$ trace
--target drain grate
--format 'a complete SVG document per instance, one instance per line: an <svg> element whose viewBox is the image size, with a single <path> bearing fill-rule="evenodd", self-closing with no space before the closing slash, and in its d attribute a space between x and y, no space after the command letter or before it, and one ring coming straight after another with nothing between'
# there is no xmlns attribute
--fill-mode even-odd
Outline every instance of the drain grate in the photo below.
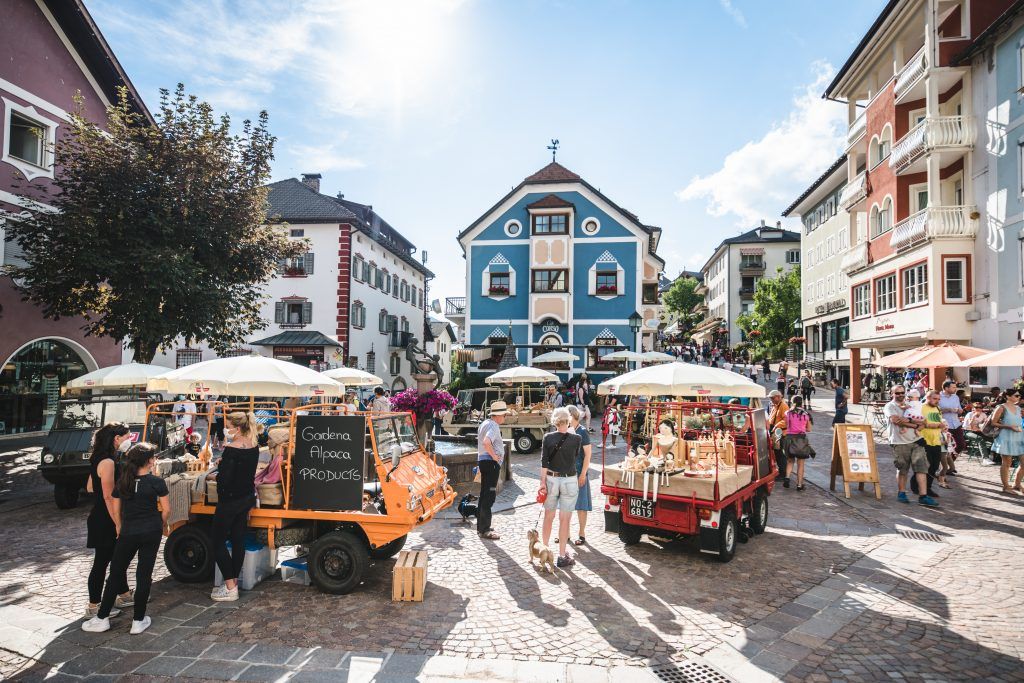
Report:
<svg viewBox="0 0 1024 683"><path fill-rule="evenodd" d="M918 540L939 543L944 543L945 539L941 536L935 533L912 530L901 530L900 533L903 537L913 540Z"/></svg>
<svg viewBox="0 0 1024 683"><path fill-rule="evenodd" d="M734 679L727 676L711 666L699 661L687 660L682 662L652 667L652 671L658 678L666 683L734 683Z"/></svg>

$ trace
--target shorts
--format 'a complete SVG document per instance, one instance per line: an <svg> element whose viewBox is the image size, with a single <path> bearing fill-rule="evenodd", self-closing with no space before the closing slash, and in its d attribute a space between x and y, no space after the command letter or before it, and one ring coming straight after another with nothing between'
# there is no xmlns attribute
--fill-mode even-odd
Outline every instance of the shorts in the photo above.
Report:
<svg viewBox="0 0 1024 683"><path fill-rule="evenodd" d="M894 457L894 463L897 469L901 473L905 473L911 469L915 473L927 473L929 469L929 464L924 446L914 443L910 444L901 444L893 445Z"/></svg>
<svg viewBox="0 0 1024 683"><path fill-rule="evenodd" d="M557 509L561 512L566 513L574 511L579 493L578 478L574 477L556 477L548 476L546 480L548 493L544 503L545 510L553 510Z"/></svg>

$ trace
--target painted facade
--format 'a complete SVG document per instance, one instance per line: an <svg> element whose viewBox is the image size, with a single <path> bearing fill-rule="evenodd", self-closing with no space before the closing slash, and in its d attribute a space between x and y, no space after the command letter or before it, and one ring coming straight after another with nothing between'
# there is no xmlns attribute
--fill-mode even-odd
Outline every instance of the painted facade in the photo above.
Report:
<svg viewBox="0 0 1024 683"><path fill-rule="evenodd" d="M974 193L974 165L981 142L975 106L974 72L960 57L1012 3L1007 0L975 1L908 0L888 4L874 26L826 90L825 96L848 103L847 185L839 199L843 209L851 214L851 225L858 226L841 266L849 279L851 315L849 347L866 349L865 360L936 341L972 342L975 307L975 244L980 216ZM861 353L851 359L851 375L859 377ZM853 382L852 397L859 400L860 382Z"/></svg>
<svg viewBox="0 0 1024 683"><path fill-rule="evenodd" d="M19 245L5 239L4 225L28 210L52 210L48 203L55 175L61 172L53 164L54 145L66 137L75 96L80 94L83 114L98 125L105 125L105 108L116 99L117 86L126 86L132 106L150 120L150 115L82 3L76 0L5 0L0 21L0 233L0 265L24 265ZM78 318L46 319L38 308L26 302L9 277L0 277L0 434L48 429L63 385L77 375L120 362L121 346L109 338L85 337L81 329L84 321Z"/></svg>
<svg viewBox="0 0 1024 683"><path fill-rule="evenodd" d="M848 338L850 317L847 279L839 264L849 248L850 232L850 214L839 208L839 200L847 180L846 158L844 154L821 176L782 214L801 218L802 335L804 339L804 357L806 366L830 379L838 377L844 386L849 386L849 350L845 343Z"/></svg>
<svg viewBox="0 0 1024 683"><path fill-rule="evenodd" d="M518 347L519 363L528 364L533 356L555 348L572 349L579 359L561 373L607 375L612 369L599 358L615 349L652 349L661 323L658 282L665 263L655 254L662 229L642 224L637 217L615 204L577 175L554 162L521 183L458 237L466 258L467 293L460 309L450 300L445 315L463 329L465 344L495 346L494 355L473 366L476 371L492 370L511 330L512 340ZM636 312L642 319L641 331L634 335L627 321Z"/></svg>

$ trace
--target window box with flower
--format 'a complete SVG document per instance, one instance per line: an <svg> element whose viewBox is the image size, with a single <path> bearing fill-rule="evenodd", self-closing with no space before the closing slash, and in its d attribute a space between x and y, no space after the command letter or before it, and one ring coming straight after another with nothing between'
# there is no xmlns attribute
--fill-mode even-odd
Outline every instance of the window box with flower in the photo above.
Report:
<svg viewBox="0 0 1024 683"><path fill-rule="evenodd" d="M509 295L509 287L501 285L491 285L489 288L489 293L493 295Z"/></svg>
<svg viewBox="0 0 1024 683"><path fill-rule="evenodd" d="M617 287L614 285L598 285L596 288L596 293L599 295L617 295Z"/></svg>

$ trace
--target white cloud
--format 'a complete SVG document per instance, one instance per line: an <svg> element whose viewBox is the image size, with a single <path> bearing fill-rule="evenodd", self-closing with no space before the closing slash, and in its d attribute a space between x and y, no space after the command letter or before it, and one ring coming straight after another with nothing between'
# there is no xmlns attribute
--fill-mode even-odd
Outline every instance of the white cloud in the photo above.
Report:
<svg viewBox="0 0 1024 683"><path fill-rule="evenodd" d="M815 75L813 81L802 89L794 99L793 110L784 120L775 123L761 139L750 142L727 155L720 169L709 175L696 177L676 194L681 201L705 200L708 214L718 217L733 215L738 218L738 224L748 227L759 219L778 215L790 203L841 154L845 138L846 124L846 107L819 97L822 90L832 77L835 68L824 62L816 62L812 65Z"/></svg>
<svg viewBox="0 0 1024 683"><path fill-rule="evenodd" d="M724 11L736 22L736 24L743 28L747 28L747 22L743 13L736 7L732 4L732 0L719 0L719 3Z"/></svg>
<svg viewBox="0 0 1024 683"><path fill-rule="evenodd" d="M347 171L365 167L365 163L360 159L346 155L336 149L336 145L292 145L287 149L290 155L305 168L314 169L318 172L325 172L335 170Z"/></svg>

